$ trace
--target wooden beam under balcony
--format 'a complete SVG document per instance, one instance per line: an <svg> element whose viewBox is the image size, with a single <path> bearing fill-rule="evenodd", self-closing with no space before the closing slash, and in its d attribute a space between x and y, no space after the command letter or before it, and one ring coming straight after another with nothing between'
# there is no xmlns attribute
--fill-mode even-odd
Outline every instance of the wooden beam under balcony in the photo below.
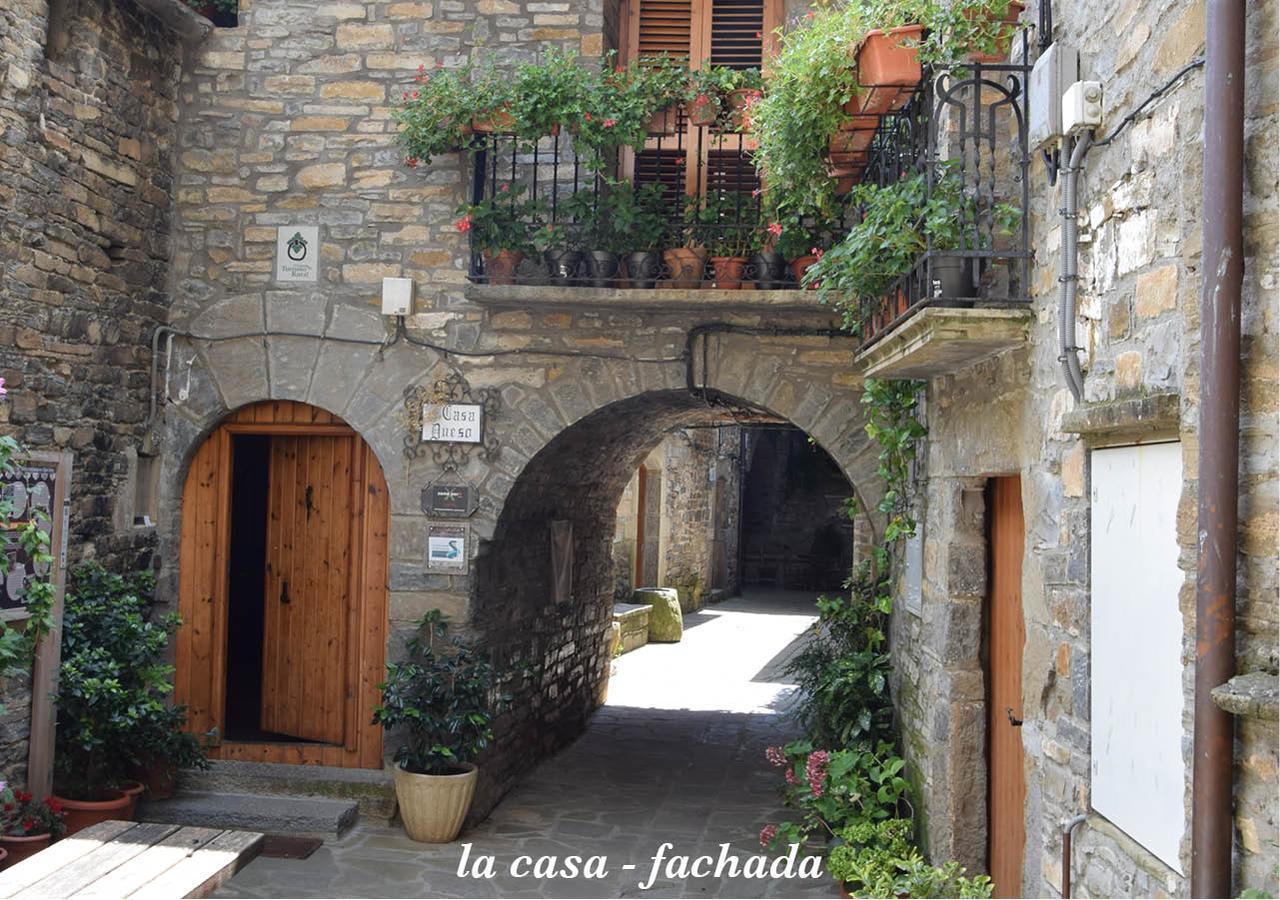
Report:
<svg viewBox="0 0 1280 900"><path fill-rule="evenodd" d="M916 312L886 335L858 354L855 361L864 366L866 376L897 379L924 379L957 372L1025 343L1032 314L1030 309L966 308L927 307Z"/></svg>

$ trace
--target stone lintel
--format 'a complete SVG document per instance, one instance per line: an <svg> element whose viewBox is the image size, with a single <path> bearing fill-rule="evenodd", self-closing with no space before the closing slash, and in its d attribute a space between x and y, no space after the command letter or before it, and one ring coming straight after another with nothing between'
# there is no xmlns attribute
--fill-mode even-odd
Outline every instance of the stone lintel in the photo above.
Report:
<svg viewBox="0 0 1280 900"><path fill-rule="evenodd" d="M1274 722L1280 718L1280 677L1275 673L1258 671L1236 676L1211 691L1212 699L1218 707L1232 714Z"/></svg>
<svg viewBox="0 0 1280 900"><path fill-rule="evenodd" d="M966 308L929 307L920 310L857 356L857 362L865 366L865 375L881 378L925 379L957 372L1025 343L1032 315L1030 309Z"/></svg>
<svg viewBox="0 0 1280 900"><path fill-rule="evenodd" d="M645 289L623 288L563 287L540 285L497 285L468 283L464 290L466 298L482 306L497 309L552 309L589 312L643 312L681 315L717 313L730 314L784 315L790 324L806 325L818 328L839 328L840 316L836 311L819 303L813 294L798 290L743 290L664 288Z"/></svg>
<svg viewBox="0 0 1280 900"><path fill-rule="evenodd" d="M181 38L188 41L204 39L214 27L212 23L181 0L135 0L137 6L148 12Z"/></svg>
<svg viewBox="0 0 1280 900"><path fill-rule="evenodd" d="M1063 432L1081 435L1087 443L1095 445L1177 437L1180 418L1180 395L1174 391L1136 397L1085 404L1065 413L1061 428Z"/></svg>

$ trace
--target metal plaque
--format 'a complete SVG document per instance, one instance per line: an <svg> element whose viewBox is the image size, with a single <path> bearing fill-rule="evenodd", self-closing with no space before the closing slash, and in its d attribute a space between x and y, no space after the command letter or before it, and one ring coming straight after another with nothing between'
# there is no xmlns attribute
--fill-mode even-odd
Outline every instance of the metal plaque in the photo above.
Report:
<svg viewBox="0 0 1280 900"><path fill-rule="evenodd" d="M429 524L428 529L428 569L432 571L457 574L465 574L469 568L468 551L468 528L464 525Z"/></svg>
<svg viewBox="0 0 1280 900"><path fill-rule="evenodd" d="M459 483L435 483L422 490L422 511L430 516L463 518L470 517L478 508L478 492L473 485Z"/></svg>

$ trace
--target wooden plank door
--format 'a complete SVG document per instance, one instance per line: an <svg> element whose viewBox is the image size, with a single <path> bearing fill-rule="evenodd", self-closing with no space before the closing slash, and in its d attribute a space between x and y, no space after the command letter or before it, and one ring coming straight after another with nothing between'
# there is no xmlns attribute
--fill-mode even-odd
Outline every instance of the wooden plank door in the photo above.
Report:
<svg viewBox="0 0 1280 900"><path fill-rule="evenodd" d="M329 743L343 743L348 623L352 565L354 438L307 435L271 437L264 609L263 670L261 721L264 730Z"/></svg>
<svg viewBox="0 0 1280 900"><path fill-rule="evenodd" d="M989 795L989 846L990 870L997 897L1021 897L1025 834L1024 814L1025 790L1021 720L1023 716L1021 674L1025 630L1022 611L1021 584L1025 536L1019 477L1013 476L991 479L988 492L990 575L987 604Z"/></svg>

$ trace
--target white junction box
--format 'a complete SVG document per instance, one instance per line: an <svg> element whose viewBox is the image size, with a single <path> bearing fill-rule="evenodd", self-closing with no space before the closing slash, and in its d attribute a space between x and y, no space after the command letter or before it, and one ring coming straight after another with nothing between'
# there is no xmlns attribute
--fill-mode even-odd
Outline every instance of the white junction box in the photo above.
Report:
<svg viewBox="0 0 1280 900"><path fill-rule="evenodd" d="M412 314L414 294L414 282L412 278L398 277L384 277L382 284L382 296L381 311L384 316L407 316Z"/></svg>
<svg viewBox="0 0 1280 900"><path fill-rule="evenodd" d="M1035 64L1028 80L1028 132L1030 147L1038 149L1061 138L1064 134L1062 118L1062 97L1066 88L1078 79L1078 50L1063 45L1059 40L1043 52Z"/></svg>
<svg viewBox="0 0 1280 900"><path fill-rule="evenodd" d="M1103 111L1103 91L1101 82L1093 81L1078 81L1069 86L1063 96L1062 110L1064 132L1069 133L1086 128L1096 127L1101 124Z"/></svg>

